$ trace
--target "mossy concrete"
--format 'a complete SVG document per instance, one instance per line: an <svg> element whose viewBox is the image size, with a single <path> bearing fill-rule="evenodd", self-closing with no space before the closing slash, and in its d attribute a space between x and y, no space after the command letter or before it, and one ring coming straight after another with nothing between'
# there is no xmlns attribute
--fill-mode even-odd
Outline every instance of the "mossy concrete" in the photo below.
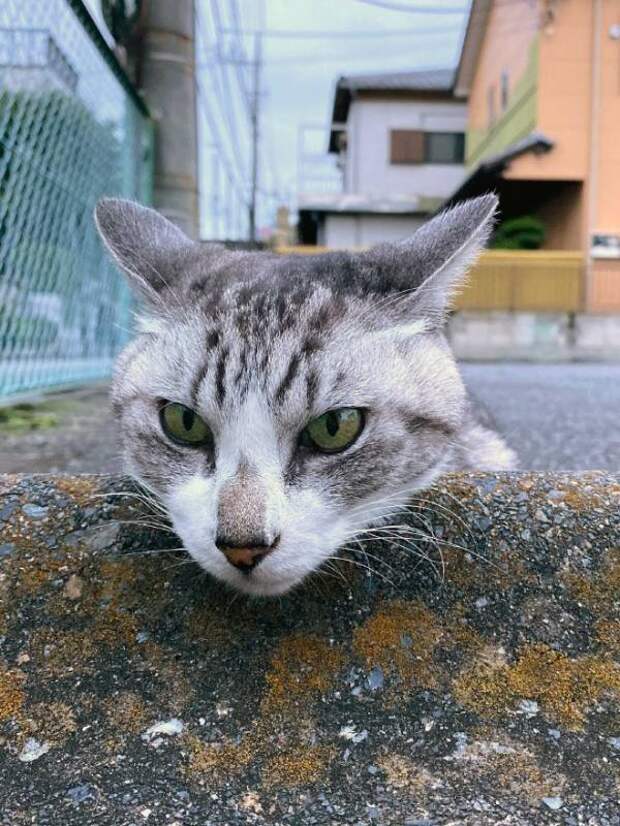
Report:
<svg viewBox="0 0 620 826"><path fill-rule="evenodd" d="M151 527L153 516L129 481L118 477L0 477L0 824L237 824L469 824L586 824L620 825L620 479L597 473L579 474L453 475L414 502L402 521L412 526L404 539L365 544L362 551L279 600L246 600L211 580L180 550L175 535Z"/></svg>

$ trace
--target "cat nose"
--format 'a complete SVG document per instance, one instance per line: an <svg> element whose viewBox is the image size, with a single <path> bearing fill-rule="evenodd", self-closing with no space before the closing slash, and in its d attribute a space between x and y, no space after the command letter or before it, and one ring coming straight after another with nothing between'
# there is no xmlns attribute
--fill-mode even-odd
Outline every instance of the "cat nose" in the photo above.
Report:
<svg viewBox="0 0 620 826"><path fill-rule="evenodd" d="M248 574L267 556L274 550L279 541L279 535L270 545L260 542L253 544L249 544L242 546L232 544L226 537L217 537L215 542L216 546L224 555L229 563L235 567L243 573Z"/></svg>

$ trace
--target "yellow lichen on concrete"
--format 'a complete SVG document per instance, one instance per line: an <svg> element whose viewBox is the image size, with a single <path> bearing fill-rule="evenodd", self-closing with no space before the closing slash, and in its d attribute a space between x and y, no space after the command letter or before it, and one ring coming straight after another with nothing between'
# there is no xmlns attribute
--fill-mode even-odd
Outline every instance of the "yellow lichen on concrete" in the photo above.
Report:
<svg viewBox="0 0 620 826"><path fill-rule="evenodd" d="M9 719L19 713L25 701L25 694L23 690L23 685L25 681L25 677L24 673L16 669L10 670L3 669L0 665L0 721Z"/></svg>
<svg viewBox="0 0 620 826"><path fill-rule="evenodd" d="M483 648L484 640L467 622L463 605L457 603L445 617L440 617L420 602L407 602L401 600L384 604L361 626L354 631L353 646L355 653L362 658L368 668L379 666L385 675L395 680L385 697L388 702L393 702L401 692L417 688L435 689L444 686L448 679L444 655L449 653L450 661L458 667L458 663Z"/></svg>
<svg viewBox="0 0 620 826"><path fill-rule="evenodd" d="M620 619L603 619L597 623L595 629L597 639L601 647L605 652L616 656L620 656Z"/></svg>
<svg viewBox="0 0 620 826"><path fill-rule="evenodd" d="M110 558L101 560L98 566L98 580L97 594L98 598L108 601L112 604L116 605L123 602L123 597L128 595L135 583L138 575L134 559Z"/></svg>
<svg viewBox="0 0 620 826"><path fill-rule="evenodd" d="M535 581L535 576L527 567L518 548L504 552L490 559L469 558L462 549L446 547L442 552L445 569L445 578L447 582L467 592L479 594L488 593L513 586L518 583L529 583Z"/></svg>
<svg viewBox="0 0 620 826"><path fill-rule="evenodd" d="M390 788L401 792L406 791L416 797L425 792L438 788L443 785L442 781L424 767L416 764L409 757L398 754L391 754L376 760L377 764L385 774L386 785Z"/></svg>
<svg viewBox="0 0 620 826"><path fill-rule="evenodd" d="M438 685L438 677L433 655L445 632L439 618L421 603L396 602L386 603L361 626L354 630L353 644L356 654L361 657L369 668L380 666L386 675L396 676L408 687L419 686L433 689Z"/></svg>
<svg viewBox="0 0 620 826"><path fill-rule="evenodd" d="M618 609L618 603L620 592L620 548L614 548L607 553L601 568L594 575L571 572L564 574L564 580L573 597L584 604L596 614L600 616Z"/></svg>
<svg viewBox="0 0 620 826"><path fill-rule="evenodd" d="M54 482L56 489L66 494L77 504L84 507L100 502L100 499L95 499L94 495L99 494L99 482L97 479L85 475L81 476L66 477L60 476L55 478Z"/></svg>
<svg viewBox="0 0 620 826"><path fill-rule="evenodd" d="M77 730L76 716L72 708L64 703L55 701L48 703L38 703L25 709L18 719L19 733L18 743L22 744L27 738L32 737L49 742L52 745L63 745L70 735Z"/></svg>
<svg viewBox="0 0 620 826"><path fill-rule="evenodd" d="M74 551L71 555L63 553L57 557L40 553L14 562L9 573L13 594L17 598L22 598L26 596L34 596L41 592L45 586L79 566L79 555Z"/></svg>
<svg viewBox="0 0 620 826"><path fill-rule="evenodd" d="M476 712L483 717L496 717L507 708L507 703L512 707L513 698L506 697L506 675L507 667L505 659L505 653L500 649L495 649L488 646L483 649L475 660L465 667L452 684L452 690L456 700L465 707Z"/></svg>
<svg viewBox="0 0 620 826"><path fill-rule="evenodd" d="M228 742L208 743L193 734L184 734L181 740L182 747L188 753L187 773L192 779L223 783L229 778L239 774L248 766L254 756L254 750L248 738L245 738L238 743Z"/></svg>
<svg viewBox="0 0 620 826"><path fill-rule="evenodd" d="M261 775L263 783L267 788L285 787L290 788L316 783L324 776L335 753L334 749L329 746L297 746L280 750L265 762Z"/></svg>
<svg viewBox="0 0 620 826"><path fill-rule="evenodd" d="M609 497L618 497L618 504L620 508L620 495L617 486L611 485L601 488L600 479L596 472L592 473L583 472L575 480L558 482L555 486L555 493L562 498L551 500L556 507L559 502L577 513L590 512L601 505Z"/></svg>
<svg viewBox="0 0 620 826"><path fill-rule="evenodd" d="M549 718L570 729L577 730L583 728L589 708L606 694L620 695L620 666L601 657L587 656L573 659L543 644L534 644L523 648L514 664L494 665L484 661L477 661L462 672L453 684L453 693L458 702L483 716L492 717L501 716L515 711L515 707L520 699L536 700Z"/></svg>
<svg viewBox="0 0 620 826"><path fill-rule="evenodd" d="M95 658L99 655L102 648L110 651L122 646L134 647L137 628L135 618L128 613L112 608L107 608L94 615L93 621L83 629L78 631L55 631L50 628L44 628L34 632L31 638L31 652L40 667L55 676L60 676L70 671L78 673L92 670Z"/></svg>
<svg viewBox="0 0 620 826"><path fill-rule="evenodd" d="M329 689L336 679L343 662L342 653L336 648L317 638L301 635L284 638L277 647L271 659L270 667L265 677L268 689L261 703L262 714L278 713L297 705L302 701L306 702L316 698Z"/></svg>
<svg viewBox="0 0 620 826"><path fill-rule="evenodd" d="M206 777L216 783L224 783L229 776L240 773L251 763L263 765L263 784L270 787L275 785L298 786L313 783L321 777L332 753L332 746L315 744L316 726L308 715L310 708L335 682L343 663L342 653L327 642L314 637L296 635L281 640L274 651L265 677L266 689L259 704L259 713L247 731L235 742L206 743L194 734L188 733L182 739L187 756L187 774L195 780Z"/></svg>
<svg viewBox="0 0 620 826"><path fill-rule="evenodd" d="M236 623L234 617L229 617L220 610L208 605L200 605L190 611L186 621L186 632L191 643L204 643L207 648L231 644L235 637ZM242 629L237 629L240 633Z"/></svg>
<svg viewBox="0 0 620 826"><path fill-rule="evenodd" d="M117 733L122 734L128 733L135 734L144 730L148 723L148 716L144 700L136 693L129 691L121 691L106 698L102 704L109 724Z"/></svg>

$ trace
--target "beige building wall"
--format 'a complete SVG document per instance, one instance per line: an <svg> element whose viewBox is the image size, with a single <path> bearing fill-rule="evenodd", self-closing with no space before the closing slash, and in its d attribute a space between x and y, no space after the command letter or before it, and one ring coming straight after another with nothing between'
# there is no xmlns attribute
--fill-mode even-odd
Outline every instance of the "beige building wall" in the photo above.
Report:
<svg viewBox="0 0 620 826"><path fill-rule="evenodd" d="M502 0L492 4L469 97L469 115L468 128L478 130L486 130L489 126L489 90L494 89L496 112L497 116L501 116L501 76L504 71L508 74L509 96L511 96L528 67L530 48L538 33L539 3L526 0L519 2L506 2Z"/></svg>
<svg viewBox="0 0 620 826"><path fill-rule="evenodd" d="M539 68L537 94L537 119L536 128L555 143L551 152L538 156L530 154L515 161L505 175L505 178L539 180L585 180L588 174L591 109L592 8L594 0L564 0L555 6L554 21L541 25L538 47Z"/></svg>
<svg viewBox="0 0 620 826"><path fill-rule="evenodd" d="M598 86L599 111L597 129L597 143L594 147L592 178L593 209L591 218L593 232L620 234L620 40L610 37L611 27L620 24L620 0L598 0L600 4L600 16L594 20L598 24L599 72L595 82L595 94Z"/></svg>
<svg viewBox="0 0 620 826"><path fill-rule="evenodd" d="M546 228L545 249L558 250L578 250L583 248L584 242L584 223L585 219L584 188L582 182L566 183L566 188L559 192L542 206L536 210L536 214L543 222Z"/></svg>

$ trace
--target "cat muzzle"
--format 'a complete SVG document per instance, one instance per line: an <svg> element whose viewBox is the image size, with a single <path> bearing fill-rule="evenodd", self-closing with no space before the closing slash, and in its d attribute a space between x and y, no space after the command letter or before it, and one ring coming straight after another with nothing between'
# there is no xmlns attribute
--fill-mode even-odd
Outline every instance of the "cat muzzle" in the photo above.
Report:
<svg viewBox="0 0 620 826"><path fill-rule="evenodd" d="M267 556L274 550L280 540L278 536L275 541L270 545L260 544L242 547L226 544L225 540L216 540L216 545L226 558L228 562L243 573L248 574Z"/></svg>

